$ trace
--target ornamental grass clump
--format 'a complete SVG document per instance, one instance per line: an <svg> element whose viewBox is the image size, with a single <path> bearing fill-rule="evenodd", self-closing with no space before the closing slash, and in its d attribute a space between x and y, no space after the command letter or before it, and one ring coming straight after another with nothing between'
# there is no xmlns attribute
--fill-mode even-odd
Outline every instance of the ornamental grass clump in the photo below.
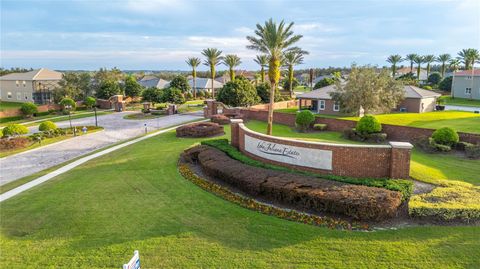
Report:
<svg viewBox="0 0 480 269"><path fill-rule="evenodd" d="M307 110L303 110L297 113L295 121L297 129L302 132L305 132L315 120L315 116L314 115L311 111Z"/></svg>

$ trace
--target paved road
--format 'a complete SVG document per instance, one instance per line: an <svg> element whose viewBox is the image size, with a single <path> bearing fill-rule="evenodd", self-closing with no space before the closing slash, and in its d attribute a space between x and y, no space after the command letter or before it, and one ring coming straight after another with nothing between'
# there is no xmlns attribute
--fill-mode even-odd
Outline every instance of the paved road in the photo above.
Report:
<svg viewBox="0 0 480 269"><path fill-rule="evenodd" d="M446 105L445 108L445 110L454 110L467 111L472 112L476 111L480 111L480 107L462 106L450 105Z"/></svg>
<svg viewBox="0 0 480 269"><path fill-rule="evenodd" d="M149 132L154 130L184 123L189 121L202 119L204 116L199 113L186 114L167 116L155 119L145 120L126 120L122 118L131 112L122 112L99 116L98 119L99 125L106 129L103 131L62 141L58 143L49 145L29 151L24 152L0 159L0 186L15 180L35 173L96 150L113 144L122 141L144 134L145 130L145 123ZM93 117L78 119L71 121L76 126L95 125ZM68 127L70 122L64 121L56 123L58 127ZM38 127L29 127L30 131L36 131Z"/></svg>

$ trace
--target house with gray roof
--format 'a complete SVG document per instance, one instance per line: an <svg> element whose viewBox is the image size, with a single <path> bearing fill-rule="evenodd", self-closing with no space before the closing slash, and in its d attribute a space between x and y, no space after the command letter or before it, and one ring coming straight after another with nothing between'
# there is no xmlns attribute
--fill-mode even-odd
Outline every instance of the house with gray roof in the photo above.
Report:
<svg viewBox="0 0 480 269"><path fill-rule="evenodd" d="M297 99L299 99L299 103L300 109L306 108L311 110L316 113L323 114L340 114L341 107L332 99L331 94L336 91L336 85L330 85L306 93L297 95ZM394 111L420 113L434 111L437 99L442 95L432 91L419 88L415 86L405 85L404 88L405 98Z"/></svg>
<svg viewBox="0 0 480 269"><path fill-rule="evenodd" d="M195 88L197 91L199 90L203 91L212 92L212 79L208 78L199 78L197 77L195 82L196 82ZM220 82L216 80L213 80L213 86L215 90L219 89L223 87L223 83ZM193 83L193 79L189 79L188 82L190 86L192 89L194 88Z"/></svg>
<svg viewBox="0 0 480 269"><path fill-rule="evenodd" d="M143 79L138 82L140 85L146 88L148 88L155 87L159 89L163 89L169 87L170 81L169 81L155 77L154 77L152 78L151 78L144 80Z"/></svg>
<svg viewBox="0 0 480 269"><path fill-rule="evenodd" d="M52 100L52 91L56 88L63 77L63 73L43 68L32 70L32 71L21 73L11 73L0 77L0 100L7 102L33 102L37 104L49 104Z"/></svg>

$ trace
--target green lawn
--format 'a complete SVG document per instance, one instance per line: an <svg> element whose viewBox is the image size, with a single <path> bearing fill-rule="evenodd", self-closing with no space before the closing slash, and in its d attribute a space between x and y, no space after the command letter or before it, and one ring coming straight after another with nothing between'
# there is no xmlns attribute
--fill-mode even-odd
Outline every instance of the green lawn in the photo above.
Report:
<svg viewBox="0 0 480 269"><path fill-rule="evenodd" d="M10 102L0 101L0 111L3 111L9 109L19 109L23 103L17 102Z"/></svg>
<svg viewBox="0 0 480 269"><path fill-rule="evenodd" d="M118 268L129 259L135 249L139 249L143 268L199 268L300 268L479 268L480 242L478 238L480 227L437 227L421 226L371 232L353 232L333 230L296 223L257 213L232 204L204 191L181 177L176 168L177 158L182 150L200 140L176 138L173 131L122 149L87 163L40 186L1 204L0 264L5 268L48 267L63 267L70 268L97 267Z"/></svg>
<svg viewBox="0 0 480 269"><path fill-rule="evenodd" d="M56 122L68 120L68 115L49 114L44 116L34 117L27 119L23 119L20 117L22 119L15 120L11 120L0 119L0 127L3 127L9 124L13 124L24 123L26 127L27 126L34 126L39 124L41 122L37 122L29 123L31 121L44 120L48 120L54 122ZM94 112L88 111L90 112L86 112L82 111L83 112L72 112L71 119L76 119L94 116ZM97 116L113 113L113 111L107 111L97 110Z"/></svg>
<svg viewBox="0 0 480 269"><path fill-rule="evenodd" d="M444 100L447 105L451 105L466 106L480 107L480 100L469 99L465 98L453 98L450 96L442 96L441 99Z"/></svg>
<svg viewBox="0 0 480 269"><path fill-rule="evenodd" d="M416 113L396 113L376 115L375 116L381 123L395 125L437 129L443 127L449 127L453 128L457 131L461 132L480 133L480 114L476 114L472 112L456 111L434 111L436 112ZM315 115L318 117L335 118L358 121L360 117L353 117L338 115L325 115ZM275 111L287 113L296 113L297 109L295 108L290 108L288 109L280 109Z"/></svg>
<svg viewBox="0 0 480 269"><path fill-rule="evenodd" d="M307 92L311 91L310 87L304 86L298 86L294 88L294 92Z"/></svg>

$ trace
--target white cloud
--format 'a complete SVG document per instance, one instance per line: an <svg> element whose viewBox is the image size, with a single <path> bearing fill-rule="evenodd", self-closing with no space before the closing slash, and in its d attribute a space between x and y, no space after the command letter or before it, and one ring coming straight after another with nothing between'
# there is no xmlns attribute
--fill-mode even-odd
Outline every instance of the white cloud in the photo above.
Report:
<svg viewBox="0 0 480 269"><path fill-rule="evenodd" d="M140 13L153 14L167 14L178 11L191 11L191 6L188 1L182 0L128 0L124 6L126 10Z"/></svg>
<svg viewBox="0 0 480 269"><path fill-rule="evenodd" d="M294 24L294 31L300 33L320 32L324 33L335 32L341 31L339 27L332 26L325 24L317 22L312 22L308 23Z"/></svg>

